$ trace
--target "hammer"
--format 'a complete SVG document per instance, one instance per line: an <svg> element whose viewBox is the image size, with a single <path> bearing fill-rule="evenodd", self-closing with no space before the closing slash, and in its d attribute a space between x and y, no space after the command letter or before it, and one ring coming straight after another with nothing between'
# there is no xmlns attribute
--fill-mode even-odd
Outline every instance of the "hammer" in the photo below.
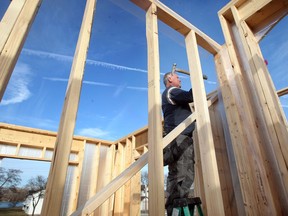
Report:
<svg viewBox="0 0 288 216"><path fill-rule="evenodd" d="M174 63L172 69L172 74L174 74L176 72L184 73L185 74L190 75L190 72L177 68L176 67L176 63ZM208 76L203 74L203 79L206 80L208 79Z"/></svg>

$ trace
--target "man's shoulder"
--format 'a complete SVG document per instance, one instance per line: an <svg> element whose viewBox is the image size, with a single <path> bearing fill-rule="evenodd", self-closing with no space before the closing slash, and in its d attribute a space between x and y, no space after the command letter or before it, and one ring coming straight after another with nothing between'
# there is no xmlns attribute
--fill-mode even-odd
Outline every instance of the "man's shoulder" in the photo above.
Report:
<svg viewBox="0 0 288 216"><path fill-rule="evenodd" d="M171 92L176 90L177 91L179 89L181 89L173 86L169 86L171 87L167 87L162 93L163 96L168 96L166 95L171 93Z"/></svg>

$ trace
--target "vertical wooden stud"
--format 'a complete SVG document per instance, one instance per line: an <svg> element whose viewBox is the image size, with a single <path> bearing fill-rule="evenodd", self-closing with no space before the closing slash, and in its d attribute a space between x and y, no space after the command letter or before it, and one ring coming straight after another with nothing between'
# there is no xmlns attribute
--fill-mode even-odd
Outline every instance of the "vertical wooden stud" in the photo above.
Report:
<svg viewBox="0 0 288 216"><path fill-rule="evenodd" d="M71 194L69 203L71 203L72 204L68 206L71 207L67 209L67 214L69 215L76 210L77 206L78 199L80 186L81 181L81 177L83 165L84 155L84 151L86 143L86 140L84 140L82 144L79 148L78 155L78 164L75 170L74 174L74 178L75 184L74 184L72 189L71 190Z"/></svg>
<svg viewBox="0 0 288 216"><path fill-rule="evenodd" d="M202 170L206 170L203 173L203 177L205 194L209 194L206 198L207 213L210 214L220 215L224 215L224 210L219 177L212 132L211 125L207 103L202 71L200 61L197 42L195 32L191 30L186 36L185 38L189 67L189 71L195 71L190 76L192 85L195 108L199 144Z"/></svg>
<svg viewBox="0 0 288 216"><path fill-rule="evenodd" d="M123 215L129 215L130 213L130 205L131 199L130 201L131 195L130 197L131 191L131 179L125 183L124 188L124 210ZM131 165L132 161L132 155L133 151L132 146L132 142L130 138L126 138L125 155L125 168L127 168Z"/></svg>
<svg viewBox="0 0 288 216"><path fill-rule="evenodd" d="M130 215L140 216L140 211L141 193L141 172L139 172L132 177L131 182L131 186L130 203ZM134 135L132 135L132 148L131 155L132 159L131 163L135 163L134 154L136 144L136 140Z"/></svg>
<svg viewBox="0 0 288 216"><path fill-rule="evenodd" d="M123 215L124 201L124 187L121 187L116 191L115 196L114 215L115 216L121 216ZM124 147L122 143L118 143L118 148L116 153L115 168L115 172L118 176L122 171L123 173L124 167L125 169L124 162L125 162Z"/></svg>
<svg viewBox="0 0 288 216"><path fill-rule="evenodd" d="M86 58L89 45L91 31L92 27L94 11L96 4L96 0L87 0L86 6L76 50L69 80L62 114L57 137L48 180L44 202L41 214L43 216L60 215L61 204L66 176L70 151L73 138L75 123L78 107L82 83Z"/></svg>
<svg viewBox="0 0 288 216"><path fill-rule="evenodd" d="M161 107L160 94L160 79L159 56L158 34L157 13L157 9L156 4L152 3L146 13L146 35L148 47L148 115L149 113L148 122L148 145L149 149L148 164L149 192L149 215L154 216L164 215L164 184L163 161L162 127Z"/></svg>

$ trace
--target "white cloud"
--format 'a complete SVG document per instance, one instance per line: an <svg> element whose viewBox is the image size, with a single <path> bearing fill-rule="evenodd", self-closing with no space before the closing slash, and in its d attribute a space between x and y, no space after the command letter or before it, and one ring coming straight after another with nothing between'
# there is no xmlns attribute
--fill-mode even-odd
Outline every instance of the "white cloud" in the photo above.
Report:
<svg viewBox="0 0 288 216"><path fill-rule="evenodd" d="M99 128L83 128L78 130L77 134L84 136L98 138L103 138L101 139L108 138L106 137L110 134L109 133L108 131L105 131Z"/></svg>
<svg viewBox="0 0 288 216"><path fill-rule="evenodd" d="M96 82L90 81L83 81L83 83L91 85L102 86L111 87L115 87L115 85L107 83ZM68 79L53 77L43 77L43 79L52 81L56 81L57 83L57 81L62 82L68 82Z"/></svg>
<svg viewBox="0 0 288 216"><path fill-rule="evenodd" d="M141 91L146 91L149 89L146 87L138 87L132 86L120 85L118 86L113 84L90 81L83 81L84 84L99 86L112 87L113 87L117 88L113 95L115 97L116 97L125 89L129 89ZM53 81L64 82L68 82L68 79L53 77L45 77L42 79Z"/></svg>
<svg viewBox="0 0 288 216"><path fill-rule="evenodd" d="M63 55L54 53L28 49L23 49L23 54L30 55L32 55L44 58L49 58L54 59L58 61L67 61L72 62L73 58L72 56ZM103 67L110 68L114 70L116 69L119 70L136 71L138 72L147 73L147 71L142 69L129 67L114 64L105 62L88 59L87 58L86 63L90 65L94 65Z"/></svg>
<svg viewBox="0 0 288 216"><path fill-rule="evenodd" d="M22 63L18 63L15 68L13 72L7 87L6 92L3 99L1 103L2 106L12 104L20 103L28 99L31 95L31 93L28 87L29 85L31 72L31 68L26 64Z"/></svg>
<svg viewBox="0 0 288 216"><path fill-rule="evenodd" d="M117 97L126 87L125 85L120 85L120 87L119 85L113 95L113 97Z"/></svg>
<svg viewBox="0 0 288 216"><path fill-rule="evenodd" d="M288 108L288 95L284 95L280 97L280 101L283 108Z"/></svg>
<svg viewBox="0 0 288 216"><path fill-rule="evenodd" d="M53 77L43 77L43 79L53 81L67 82L68 82L68 79Z"/></svg>
<svg viewBox="0 0 288 216"><path fill-rule="evenodd" d="M71 62L73 59L73 57L71 56L64 55L48 52L41 51L37 50L33 50L24 48L25 49L22 49L23 54L36 56L41 57L54 59L58 61L66 61Z"/></svg>
<svg viewBox="0 0 288 216"><path fill-rule="evenodd" d="M127 89L130 89L142 91L148 91L148 88L146 87L137 87L131 86L127 86Z"/></svg>
<svg viewBox="0 0 288 216"><path fill-rule="evenodd" d="M91 81L83 81L83 83L91 85L102 86L111 87L115 87L115 85L107 83L103 83Z"/></svg>
<svg viewBox="0 0 288 216"><path fill-rule="evenodd" d="M145 70L137 68L133 68L120 65L113 64L105 62L98 61L87 59L86 63L92 65L100 66L113 69L116 70L114 69L121 70L136 71L138 72L147 73L147 70Z"/></svg>
<svg viewBox="0 0 288 216"><path fill-rule="evenodd" d="M218 83L214 81L210 81L206 80L203 82L207 82L205 83L215 85Z"/></svg>

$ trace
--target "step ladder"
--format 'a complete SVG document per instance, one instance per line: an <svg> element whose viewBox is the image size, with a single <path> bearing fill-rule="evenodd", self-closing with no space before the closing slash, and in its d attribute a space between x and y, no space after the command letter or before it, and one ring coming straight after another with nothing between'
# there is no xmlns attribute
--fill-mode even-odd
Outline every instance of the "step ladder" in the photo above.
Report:
<svg viewBox="0 0 288 216"><path fill-rule="evenodd" d="M181 215L188 216L194 216L195 205L197 208L199 216L204 216L203 213L201 206L202 203L200 198L199 197L195 197L193 198L183 198L175 199L173 203L173 207L172 216L183 216Z"/></svg>

